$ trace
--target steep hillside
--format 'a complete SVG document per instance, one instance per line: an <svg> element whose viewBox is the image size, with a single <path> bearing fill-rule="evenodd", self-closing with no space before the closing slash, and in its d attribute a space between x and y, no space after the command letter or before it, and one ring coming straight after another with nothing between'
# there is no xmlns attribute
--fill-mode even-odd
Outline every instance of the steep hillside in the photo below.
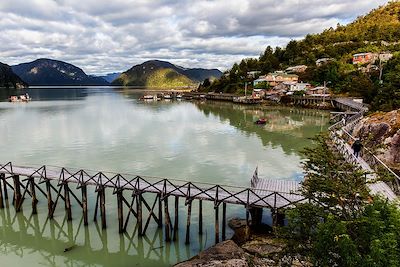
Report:
<svg viewBox="0 0 400 267"><path fill-rule="evenodd" d="M169 62L156 60L151 60L135 66L123 73L116 79L111 84L118 85L145 86L153 86L162 87L177 86L174 84L179 84L179 86L188 86L202 81L207 78L215 77L218 78L223 74L219 70L213 69L203 69L199 68L195 69L190 69L177 66ZM157 81L154 79L162 79Z"/></svg>
<svg viewBox="0 0 400 267"><path fill-rule="evenodd" d="M48 86L49 85L105 85L109 84L103 79L98 77L93 77L89 76L81 69L71 64L65 62L49 59L39 59L32 62L19 64L19 65L12 66L13 71L29 84L37 86L40 85Z"/></svg>
<svg viewBox="0 0 400 267"><path fill-rule="evenodd" d="M239 63L235 63L229 71L219 79L215 81L209 86L203 87L201 90L231 93L242 93L245 82L251 84L252 78L247 75L249 71L259 71L263 75L273 71L284 70L288 67L298 65L307 65L307 70L299 75L299 80L315 85L323 85L325 81L334 93L362 97L365 102L372 105L372 110L382 110L389 111L400 107L399 97L400 93L400 78L399 74L400 66L400 1L391 1L385 5L373 10L366 15L359 17L353 22L345 26L339 25L335 28L330 28L319 34L310 34L301 40L291 40L285 48L268 46L259 58L245 58ZM352 64L353 55L362 52L372 52L377 59L379 53L393 57L386 63L383 59L381 66L378 59L373 62L367 62L362 65ZM317 65L316 61L322 58L330 58L326 63Z"/></svg>
<svg viewBox="0 0 400 267"><path fill-rule="evenodd" d="M4 64L0 62L0 88L14 88L18 89L27 87L29 85L26 83L19 77L14 73L9 65Z"/></svg>

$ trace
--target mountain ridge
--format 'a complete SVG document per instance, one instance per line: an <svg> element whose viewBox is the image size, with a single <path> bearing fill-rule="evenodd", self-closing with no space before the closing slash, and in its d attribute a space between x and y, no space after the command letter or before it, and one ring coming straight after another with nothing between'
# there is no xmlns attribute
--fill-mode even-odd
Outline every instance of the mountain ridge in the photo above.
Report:
<svg viewBox="0 0 400 267"><path fill-rule="evenodd" d="M67 85L108 85L108 82L101 78L88 75L80 68L72 64L63 61L45 58L41 58L30 62L18 64L11 67L14 72L30 85L38 86Z"/></svg>
<svg viewBox="0 0 400 267"><path fill-rule="evenodd" d="M217 69L187 68L173 64L167 61L157 60L150 60L139 64L135 65L123 73L111 83L115 85L146 86L150 87L155 86L176 86L176 84L180 84L180 86L188 86L196 84L208 78L219 78L223 74ZM155 81L153 78L157 76L161 80Z"/></svg>
<svg viewBox="0 0 400 267"><path fill-rule="evenodd" d="M0 62L0 88L14 88L19 89L23 88L28 87L28 84L22 80L19 76L15 74L10 66L6 64Z"/></svg>

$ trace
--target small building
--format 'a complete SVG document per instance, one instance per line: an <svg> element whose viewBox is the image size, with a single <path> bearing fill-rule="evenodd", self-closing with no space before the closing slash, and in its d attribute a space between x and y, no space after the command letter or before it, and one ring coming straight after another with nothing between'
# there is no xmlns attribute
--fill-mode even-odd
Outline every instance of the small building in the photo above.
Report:
<svg viewBox="0 0 400 267"><path fill-rule="evenodd" d="M382 52L384 53L380 53L379 56L379 60L382 62L386 62L390 60L393 56L393 54L389 52Z"/></svg>
<svg viewBox="0 0 400 267"><path fill-rule="evenodd" d="M378 58L378 54L376 53L372 53L369 52L365 53L358 53L353 55L353 61L352 59L353 64L367 64L374 63Z"/></svg>
<svg viewBox="0 0 400 267"><path fill-rule="evenodd" d="M252 79L258 78L261 73L261 71L250 71L248 72L247 73L247 77L250 78L254 78Z"/></svg>
<svg viewBox="0 0 400 267"><path fill-rule="evenodd" d="M318 87L310 88L306 91L307 95L316 96L328 96L330 95L329 90L330 92L329 88L321 86Z"/></svg>
<svg viewBox="0 0 400 267"><path fill-rule="evenodd" d="M316 59L316 63L315 61L317 67L319 67L335 60L332 58L321 58L317 60Z"/></svg>
<svg viewBox="0 0 400 267"><path fill-rule="evenodd" d="M296 91L306 91L311 88L311 84L307 83L299 82L301 83L295 82L286 82L282 83L287 87L288 90L293 92Z"/></svg>
<svg viewBox="0 0 400 267"><path fill-rule="evenodd" d="M298 82L298 75L293 74L289 74L282 71L275 71L277 72L269 73L265 76L262 76L262 77L262 81L266 81L271 86L275 86L284 82ZM261 78L261 77L258 79L259 81Z"/></svg>
<svg viewBox="0 0 400 267"><path fill-rule="evenodd" d="M307 67L306 65L296 65L298 66L294 66L288 67L285 71L288 73L301 73L306 72L304 71L308 68Z"/></svg>

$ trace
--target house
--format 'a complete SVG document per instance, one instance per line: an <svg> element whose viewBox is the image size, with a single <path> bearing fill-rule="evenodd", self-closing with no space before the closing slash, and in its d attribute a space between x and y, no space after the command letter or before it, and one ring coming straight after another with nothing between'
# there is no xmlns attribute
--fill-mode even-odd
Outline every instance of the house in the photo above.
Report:
<svg viewBox="0 0 400 267"><path fill-rule="evenodd" d="M321 58L317 60L316 59L316 63L315 61L317 67L319 67L328 63L332 61L334 61L334 59L332 58Z"/></svg>
<svg viewBox="0 0 400 267"><path fill-rule="evenodd" d="M305 92L309 95L314 96L328 96L330 95L329 92L330 91L329 88L321 86L318 87L310 88Z"/></svg>
<svg viewBox="0 0 400 267"><path fill-rule="evenodd" d="M286 82L282 83L288 88L288 90L293 92L296 91L307 91L312 86L308 83L307 83L299 82L301 83L295 82Z"/></svg>
<svg viewBox="0 0 400 267"><path fill-rule="evenodd" d="M261 73L261 71L250 71L248 72L247 73L247 77L250 78L258 78Z"/></svg>
<svg viewBox="0 0 400 267"><path fill-rule="evenodd" d="M288 74L282 71L275 71L277 72L269 73L264 76L260 76L259 79L255 80L253 83L254 86L259 83L262 82L268 82L269 85L273 87L284 82L297 82L298 80L298 75L292 74Z"/></svg>
<svg viewBox="0 0 400 267"><path fill-rule="evenodd" d="M366 53L362 53L354 54L353 57L353 61L352 59L353 64L367 64L374 63L378 58L378 54L376 53L372 53L368 52Z"/></svg>
<svg viewBox="0 0 400 267"><path fill-rule="evenodd" d="M380 53L379 56L379 60L382 62L386 62L392 58L393 56L393 54L389 52L382 52L384 53Z"/></svg>
<svg viewBox="0 0 400 267"><path fill-rule="evenodd" d="M305 71L307 68L307 66L305 65L299 65L295 66L289 67L285 70L287 73L300 73L305 72Z"/></svg>

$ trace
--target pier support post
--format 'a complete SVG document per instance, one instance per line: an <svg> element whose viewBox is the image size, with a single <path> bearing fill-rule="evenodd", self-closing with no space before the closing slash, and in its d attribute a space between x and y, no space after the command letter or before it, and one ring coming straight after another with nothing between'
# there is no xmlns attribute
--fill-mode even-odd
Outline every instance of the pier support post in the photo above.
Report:
<svg viewBox="0 0 400 267"><path fill-rule="evenodd" d="M273 226L284 226L284 224L285 214L282 212L278 210L272 210L272 216L273 222Z"/></svg>
<svg viewBox="0 0 400 267"><path fill-rule="evenodd" d="M53 208L53 203L52 199L51 188L50 181L48 180L46 180L46 188L47 196L48 212L48 218L51 219L53 218L52 210Z"/></svg>
<svg viewBox="0 0 400 267"><path fill-rule="evenodd" d="M262 219L263 209L261 208L252 207L251 209L250 207L251 221L253 226L257 226L261 224L262 223Z"/></svg>
<svg viewBox="0 0 400 267"><path fill-rule="evenodd" d="M177 196L175 196L175 206L174 223L174 227L173 241L176 241L177 239L178 230L179 226L179 197Z"/></svg>
<svg viewBox="0 0 400 267"><path fill-rule="evenodd" d="M137 216L138 230L138 234L139 236L143 236L143 225L142 204L142 193L139 193L137 196Z"/></svg>
<svg viewBox="0 0 400 267"><path fill-rule="evenodd" d="M158 200L158 227L161 228L162 228L162 203L161 194L159 194L161 193L157 194Z"/></svg>
<svg viewBox="0 0 400 267"><path fill-rule="evenodd" d="M203 211L202 206L202 201L200 198L199 203L199 234L202 235L203 231L203 216L202 209Z"/></svg>
<svg viewBox="0 0 400 267"><path fill-rule="evenodd" d="M13 175L14 187L14 206L16 210L16 212L19 212L21 208L22 194L21 196L20 182L19 175Z"/></svg>
<svg viewBox="0 0 400 267"><path fill-rule="evenodd" d="M224 201L223 205L222 220L222 241L225 241L226 239L226 204Z"/></svg>
<svg viewBox="0 0 400 267"><path fill-rule="evenodd" d="M189 244L190 242L190 229L191 217L192 201L193 200L188 200L188 212L187 216L186 233L185 244Z"/></svg>
<svg viewBox="0 0 400 267"><path fill-rule="evenodd" d="M29 179L31 193L32 199L32 214L37 214L37 203L38 201L36 195L35 186L35 182L33 177Z"/></svg>
<svg viewBox="0 0 400 267"><path fill-rule="evenodd" d="M106 218L105 201L105 188L103 187L101 187L99 192L100 198L100 211L101 215L102 229L105 229L107 224L106 223Z"/></svg>
<svg viewBox="0 0 400 267"><path fill-rule="evenodd" d="M65 208L67 215L67 220L70 221L72 220L72 211L70 197L69 191L69 187L67 183L64 183L64 190L65 204Z"/></svg>
<svg viewBox="0 0 400 267"><path fill-rule="evenodd" d="M84 184L81 186L82 202L82 208L84 224L86 227L88 224L88 205L87 192L87 188L86 184Z"/></svg>
<svg viewBox="0 0 400 267"><path fill-rule="evenodd" d="M118 189L117 194L117 201L118 215L119 229L119 233L123 233L124 232L124 228L123 211L123 191Z"/></svg>
<svg viewBox="0 0 400 267"><path fill-rule="evenodd" d="M171 228L171 224L170 219L168 205L168 198L167 195L164 199L164 208L165 212L164 216L165 220L165 241L170 242L171 240L170 232ZM161 222L161 218L160 216L160 220Z"/></svg>
<svg viewBox="0 0 400 267"><path fill-rule="evenodd" d="M4 207L3 197L2 184L2 179L0 179L0 209L3 209Z"/></svg>
<svg viewBox="0 0 400 267"><path fill-rule="evenodd" d="M219 243L219 204L218 204L214 207L215 211L215 244Z"/></svg>
<svg viewBox="0 0 400 267"><path fill-rule="evenodd" d="M1 176L0 175L2 182L3 180L4 194L4 200L8 200L8 197L7 184L5 176L5 174L0 174ZM1 186L0 189L1 190L2 190Z"/></svg>

